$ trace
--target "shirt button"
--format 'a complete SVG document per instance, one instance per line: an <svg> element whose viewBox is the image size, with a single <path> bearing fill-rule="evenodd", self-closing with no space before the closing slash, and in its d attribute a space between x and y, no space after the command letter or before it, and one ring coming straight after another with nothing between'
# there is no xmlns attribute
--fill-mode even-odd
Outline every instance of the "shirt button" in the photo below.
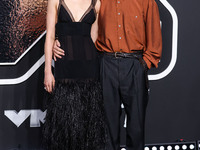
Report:
<svg viewBox="0 0 200 150"><path fill-rule="evenodd" d="M120 15L120 13L117 14Z"/></svg>
<svg viewBox="0 0 200 150"><path fill-rule="evenodd" d="M121 25L118 25L118 27L121 27Z"/></svg>
<svg viewBox="0 0 200 150"><path fill-rule="evenodd" d="M119 39L122 39L120 36Z"/></svg>
<svg viewBox="0 0 200 150"><path fill-rule="evenodd" d="M120 1L118 1L118 3L119 5Z"/></svg>

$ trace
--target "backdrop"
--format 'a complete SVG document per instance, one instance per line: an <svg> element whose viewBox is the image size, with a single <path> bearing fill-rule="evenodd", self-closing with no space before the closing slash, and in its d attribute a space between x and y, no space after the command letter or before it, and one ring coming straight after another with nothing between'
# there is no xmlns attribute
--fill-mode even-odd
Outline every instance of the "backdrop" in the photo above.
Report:
<svg viewBox="0 0 200 150"><path fill-rule="evenodd" d="M44 59L43 52L45 36L45 18L46 14L47 0L1 0L0 3L0 92L0 150L7 150L22 149L27 150L31 149L38 150L41 148L41 138L42 140L41 130L44 122L45 112L43 97L44 92L43 85ZM150 96L146 118L146 144L166 143L173 142L181 138L187 141L195 141L200 140L200 121L199 117L200 111L200 97L199 93L200 75L199 59L200 53L199 44L200 40L199 36L200 32L200 8L200 0L156 0L160 11L163 40L163 55L158 69L152 69L149 71L150 89ZM123 114L121 120L121 144L124 145L125 137L125 114Z"/></svg>

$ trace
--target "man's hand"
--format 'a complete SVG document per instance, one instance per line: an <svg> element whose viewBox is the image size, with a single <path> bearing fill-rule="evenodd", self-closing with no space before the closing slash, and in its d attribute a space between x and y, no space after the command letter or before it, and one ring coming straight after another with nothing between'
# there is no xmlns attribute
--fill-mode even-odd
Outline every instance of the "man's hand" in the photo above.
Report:
<svg viewBox="0 0 200 150"><path fill-rule="evenodd" d="M58 60L56 58L56 57L59 58L63 58L61 57L65 55L65 54L64 50L60 48L60 42L57 40L55 40L53 47L53 53L54 61Z"/></svg>

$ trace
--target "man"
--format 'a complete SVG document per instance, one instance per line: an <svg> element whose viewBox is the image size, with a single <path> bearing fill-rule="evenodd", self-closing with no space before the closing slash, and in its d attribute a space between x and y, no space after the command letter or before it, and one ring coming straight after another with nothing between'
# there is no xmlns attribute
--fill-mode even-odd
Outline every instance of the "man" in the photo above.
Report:
<svg viewBox="0 0 200 150"><path fill-rule="evenodd" d="M153 0L101 0L101 7L99 15L99 25L98 38L95 44L100 53L101 59L101 80L103 88L103 92L105 109L108 124L110 139L108 150L120 150L120 125L121 103L123 103L127 117L126 150L144 150L144 124L146 107L148 100L148 87L147 70L153 67L157 67L161 56L162 46L159 12L156 2ZM54 53L58 56L59 52L59 48L55 46Z"/></svg>

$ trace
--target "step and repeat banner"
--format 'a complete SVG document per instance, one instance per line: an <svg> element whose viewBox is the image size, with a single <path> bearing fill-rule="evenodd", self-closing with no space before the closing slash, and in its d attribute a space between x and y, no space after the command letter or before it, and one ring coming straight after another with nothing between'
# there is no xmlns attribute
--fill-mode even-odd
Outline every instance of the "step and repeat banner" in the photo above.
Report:
<svg viewBox="0 0 200 150"><path fill-rule="evenodd" d="M200 51L199 45L200 41L200 12L199 8L200 4L200 0L156 0L160 11L160 14L163 39L163 53L158 69L152 69L149 71L150 89L150 97L146 117L146 130L145 137L146 145L145 150L168 149L197 149L200 142L200 120L199 116L200 112L200 69L199 65ZM46 114L45 103L43 99L44 91L43 81L44 75L44 52L45 30L47 0L1 0L0 3L0 93L0 150L40 150L42 142L42 128ZM124 112L121 119L121 144L123 149L125 141L126 117ZM179 141L183 141L180 146L175 143Z"/></svg>

